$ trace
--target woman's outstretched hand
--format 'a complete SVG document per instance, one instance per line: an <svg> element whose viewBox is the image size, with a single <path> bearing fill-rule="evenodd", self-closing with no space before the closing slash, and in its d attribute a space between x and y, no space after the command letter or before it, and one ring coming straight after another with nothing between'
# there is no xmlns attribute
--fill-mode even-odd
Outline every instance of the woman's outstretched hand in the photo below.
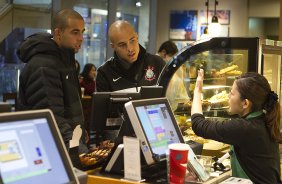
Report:
<svg viewBox="0 0 282 184"><path fill-rule="evenodd" d="M203 114L202 109L202 104L201 99L203 86L204 74L204 70L202 69L201 68L198 72L198 76L197 78L195 87L194 92L192 106L191 111L191 115L196 114L194 113L198 113Z"/></svg>
<svg viewBox="0 0 282 184"><path fill-rule="evenodd" d="M195 90L198 90L196 91L202 93L203 85L204 75L204 71L205 70L201 69L199 71L198 69L198 74L195 87Z"/></svg>

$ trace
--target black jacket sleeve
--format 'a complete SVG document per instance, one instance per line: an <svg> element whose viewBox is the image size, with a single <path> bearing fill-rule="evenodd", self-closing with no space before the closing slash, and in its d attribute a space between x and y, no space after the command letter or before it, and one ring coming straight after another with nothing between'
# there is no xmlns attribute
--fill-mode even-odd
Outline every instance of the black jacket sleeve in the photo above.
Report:
<svg viewBox="0 0 282 184"><path fill-rule="evenodd" d="M68 145L69 141L72 137L72 133L74 129L78 122L70 122L73 120L64 118L65 109L64 104L64 99L62 85L60 78L61 77L59 72L51 68L45 67L40 67L33 71L33 72L30 76L26 82L25 89L25 95L26 101L30 108L28 109L42 109L47 108L51 109L54 114L56 120L62 136L66 145Z"/></svg>
<svg viewBox="0 0 282 184"><path fill-rule="evenodd" d="M245 126L249 124L246 120L239 118L235 118L230 120L222 121L210 121L207 119L201 114L193 114L191 118L192 124L192 128L196 135L200 136L207 139L212 139L221 142L234 145L241 144L246 140L247 135L251 136L247 133L250 131L250 127Z"/></svg>

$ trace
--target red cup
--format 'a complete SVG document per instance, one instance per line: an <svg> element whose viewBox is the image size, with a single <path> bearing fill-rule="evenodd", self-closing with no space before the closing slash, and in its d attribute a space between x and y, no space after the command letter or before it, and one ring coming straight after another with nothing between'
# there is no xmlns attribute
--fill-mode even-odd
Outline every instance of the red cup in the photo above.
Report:
<svg viewBox="0 0 282 184"><path fill-rule="evenodd" d="M184 184L185 182L186 168L187 170L188 153L189 147L187 144L181 143L173 143L168 146L169 150L169 176L170 184Z"/></svg>

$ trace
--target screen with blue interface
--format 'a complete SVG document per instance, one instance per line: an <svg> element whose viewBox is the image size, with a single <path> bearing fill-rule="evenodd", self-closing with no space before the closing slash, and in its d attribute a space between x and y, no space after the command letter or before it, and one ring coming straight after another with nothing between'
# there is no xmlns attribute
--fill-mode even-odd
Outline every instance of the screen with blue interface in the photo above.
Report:
<svg viewBox="0 0 282 184"><path fill-rule="evenodd" d="M39 118L41 119L24 120L4 123L0 123L0 168L2 179L4 183L22 184L41 183L69 183L69 177L62 160L46 118Z"/></svg>
<svg viewBox="0 0 282 184"><path fill-rule="evenodd" d="M152 105L148 105L140 106L136 107L136 111L139 119L142 125L143 129L151 148L153 153L159 155L164 155L168 149L168 145L172 143L180 143L179 135L177 133L176 128L173 122L167 107L166 104L156 104Z"/></svg>

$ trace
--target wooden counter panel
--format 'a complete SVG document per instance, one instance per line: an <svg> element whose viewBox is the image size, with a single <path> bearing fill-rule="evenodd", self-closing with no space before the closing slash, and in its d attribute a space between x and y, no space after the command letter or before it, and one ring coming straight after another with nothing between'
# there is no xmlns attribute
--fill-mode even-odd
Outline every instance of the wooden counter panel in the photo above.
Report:
<svg viewBox="0 0 282 184"><path fill-rule="evenodd" d="M123 181L123 180L111 178L99 176L91 175L89 175L88 178L88 184L135 184L139 182L137 182Z"/></svg>
<svg viewBox="0 0 282 184"><path fill-rule="evenodd" d="M101 176L92 175L88 175L88 184L136 184L139 182L134 182L119 180L121 179L112 178ZM223 181L231 176L231 171L228 171L222 174L218 177L212 178L202 184L217 184ZM141 182L144 184L147 182Z"/></svg>

